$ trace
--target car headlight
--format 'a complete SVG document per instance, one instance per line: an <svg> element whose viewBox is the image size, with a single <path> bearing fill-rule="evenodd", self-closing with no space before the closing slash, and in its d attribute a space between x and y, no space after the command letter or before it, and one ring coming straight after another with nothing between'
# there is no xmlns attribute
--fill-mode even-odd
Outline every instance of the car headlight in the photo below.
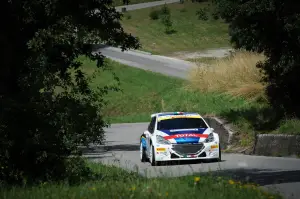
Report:
<svg viewBox="0 0 300 199"><path fill-rule="evenodd" d="M157 144L166 144L167 145L172 143L161 136L159 135L158 135L157 134L156 139Z"/></svg>
<svg viewBox="0 0 300 199"><path fill-rule="evenodd" d="M207 138L206 138L204 142L207 143L215 141L214 140L214 134L212 133L210 133Z"/></svg>

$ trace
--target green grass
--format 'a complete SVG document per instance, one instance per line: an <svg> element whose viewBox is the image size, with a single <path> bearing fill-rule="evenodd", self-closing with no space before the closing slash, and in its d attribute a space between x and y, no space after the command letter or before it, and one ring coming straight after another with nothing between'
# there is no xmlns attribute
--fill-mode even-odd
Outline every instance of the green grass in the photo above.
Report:
<svg viewBox="0 0 300 199"><path fill-rule="evenodd" d="M123 198L121 199L138 198L148 199L157 198L176 198L180 199L185 198L196 198L219 199L230 199L234 198L245 199L252 198L259 199L282 198L278 195L274 195L263 191L259 188L253 185L240 184L233 181L229 181L224 178L220 178L209 176L198 176L200 175L172 178L161 178L147 179L139 176L133 173L128 172L113 166L109 166L93 163L90 165L96 173L102 174L105 178L74 186L63 184L42 184L38 186L13 188L9 189L0 189L0 198L7 199L19 198L26 199L41 199L45 198L50 199L77 199L100 198L106 199L113 198Z"/></svg>
<svg viewBox="0 0 300 199"><path fill-rule="evenodd" d="M146 2L161 1L159 0L129 0L129 5L134 4L145 3ZM113 0L115 6L123 6L124 4L123 5L123 0Z"/></svg>
<svg viewBox="0 0 300 199"><path fill-rule="evenodd" d="M112 61L108 61L108 64L112 65L112 70L118 77L121 83L120 87L123 91L119 92L111 92L105 97L109 102L105 110L105 114L113 123L126 122L142 122L149 121L150 116L153 112L182 110L185 111L197 111L203 114L214 114L218 115L223 112L227 112L233 109L248 107L248 103L241 99L233 99L229 96L217 94L203 94L190 90L184 80L166 76L156 73L126 66ZM112 85L116 85L116 82L113 78L111 71L101 71L92 82L91 86L103 85L107 84ZM84 63L87 69L94 67L95 63L85 60Z"/></svg>
<svg viewBox="0 0 300 199"><path fill-rule="evenodd" d="M226 47L230 46L228 31L228 25L223 22L224 21L210 19L206 21L199 20L196 12L201 8L205 7L208 3L198 3L186 2L183 4L176 3L167 5L171 11L171 18L173 22L173 27L176 32L172 34L166 34L164 26L162 24L160 19L156 20L150 20L149 13L153 10L159 9L163 6L158 6L153 8L149 8L127 12L122 22L123 26L125 30L140 38L143 50L160 54L170 54L179 51L195 51L210 48ZM126 15L131 15L129 20Z"/></svg>

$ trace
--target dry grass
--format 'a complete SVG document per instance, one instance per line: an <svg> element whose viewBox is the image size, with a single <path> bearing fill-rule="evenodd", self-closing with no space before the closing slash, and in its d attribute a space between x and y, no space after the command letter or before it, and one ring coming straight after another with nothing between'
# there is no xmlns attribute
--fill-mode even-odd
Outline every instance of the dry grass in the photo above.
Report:
<svg viewBox="0 0 300 199"><path fill-rule="evenodd" d="M264 96L264 85L260 82L262 75L256 65L260 61L264 61L265 57L261 54L254 53L242 51L238 51L233 55L229 57L220 59L213 60L208 66L200 66L192 70L190 74L190 82L192 87L197 89L203 92L221 92L230 94L236 96L243 97L249 99L256 99Z"/></svg>

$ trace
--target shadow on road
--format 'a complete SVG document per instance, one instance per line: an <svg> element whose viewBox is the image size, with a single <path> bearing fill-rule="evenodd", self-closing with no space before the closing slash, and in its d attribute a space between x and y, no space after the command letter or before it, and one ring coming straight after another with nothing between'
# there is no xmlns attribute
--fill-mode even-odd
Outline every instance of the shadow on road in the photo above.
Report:
<svg viewBox="0 0 300 199"><path fill-rule="evenodd" d="M90 159L98 159L115 158L113 154L113 152L122 151L139 151L139 145L133 144L126 144L122 145L96 145L95 147L95 145L88 147L80 147L79 150L81 151L85 158Z"/></svg>
<svg viewBox="0 0 300 199"><path fill-rule="evenodd" d="M207 173L202 173L198 175L207 175L220 176L227 177L234 180L243 182L252 183L258 184L262 186L267 185L278 184L285 183L300 182L300 170L286 171L271 170L251 169L234 169L230 170L225 170L215 171Z"/></svg>
<svg viewBox="0 0 300 199"><path fill-rule="evenodd" d="M139 151L139 145L133 144L122 144L118 145L109 145L95 146L87 148L88 147L82 147L81 150L83 154L90 153L108 152L121 151Z"/></svg>
<svg viewBox="0 0 300 199"><path fill-rule="evenodd" d="M202 163L207 164L212 163L216 163L216 162L208 160L180 160L180 161L178 160L176 161L174 161L162 162L161 166L170 166L185 165L199 164ZM223 160L220 162L224 162L227 160Z"/></svg>

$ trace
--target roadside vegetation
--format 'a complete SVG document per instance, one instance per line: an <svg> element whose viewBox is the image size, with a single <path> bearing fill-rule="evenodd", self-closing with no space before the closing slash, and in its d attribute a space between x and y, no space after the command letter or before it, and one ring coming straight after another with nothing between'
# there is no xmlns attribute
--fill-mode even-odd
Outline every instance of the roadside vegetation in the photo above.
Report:
<svg viewBox="0 0 300 199"><path fill-rule="evenodd" d="M255 56L247 53L243 53L239 55L239 62L235 61L235 66L231 63L234 57L225 59L231 68L224 66L223 74L209 74L211 78L215 75L220 79L221 83L217 85L215 90L206 91L208 87L207 83L197 81L205 81L198 77L199 70L192 77L196 76L194 81L186 81L181 79L165 76L161 74L130 67L107 59L106 64L111 66L111 70L99 70L95 76L91 83L91 87L101 86L108 82L113 86L119 86L120 91L108 93L105 97L107 104L103 111L108 121L113 123L142 122L149 122L150 115L154 112L179 110L186 111L193 111L198 112L205 116L219 116L232 123L234 128L238 131L239 145L248 146L252 144L254 140L254 132L259 133L278 133L293 134L297 133L298 124L297 120L286 120L274 114L273 110L267 103L261 87L251 86L251 79L247 84L242 84L239 82L244 81L243 75L237 76L233 79L236 84L232 84L228 88L223 82L228 76L227 68L232 73L244 74L246 78L251 77L249 70L257 70L254 66L250 69L245 69L239 63L255 64L255 60L263 58L259 55ZM81 57L85 67L91 73L96 69L95 62L86 59ZM252 74L254 83L259 84L258 77ZM115 80L112 72L119 78L120 84ZM239 86L250 84L249 87L244 88ZM250 58L254 59L251 63ZM249 61L242 60L244 58ZM205 84L202 87L201 83ZM240 89L242 91L236 92ZM203 68L205 73L206 69Z"/></svg>
<svg viewBox="0 0 300 199"><path fill-rule="evenodd" d="M233 181L206 177L186 177L170 179L143 179L136 173L131 173L112 167L100 165L89 166L80 158L70 158L70 155L81 156L77 146L85 146L91 143L101 144L104 140L104 128L108 126L108 122L127 122L148 121L151 113L159 111L187 110L224 117L238 127L242 133L240 144L249 144L254 137L252 132L298 132L293 129L300 126L297 119L291 120L291 115L299 116L298 96L299 42L293 38L299 30L297 16L292 15L299 6L281 2L280 11L285 11L291 19L270 24L268 20L282 19L272 15L278 7L271 7L274 11L264 20L249 20L248 10L257 5L260 7L249 14L256 19L263 12L259 9L274 5L275 0L262 6L256 1L246 6L240 6L243 2L236 3L232 0L218 0L220 16L233 25L231 35L236 46L265 53L267 61L259 65L264 72L264 76L269 104L255 100L248 100L247 96L231 93L232 89L239 89L237 81L229 89L221 90L225 84L220 84L216 91L198 92L203 87L195 87L185 81L133 68L105 59L98 54L92 54L92 50L87 43L107 43L126 48L138 48L140 44L138 39L125 32L121 26L119 14L107 7L107 1L86 0L82 2L43 0L25 0L23 1L3 1L2 12L6 14L6 20L1 31L3 51L0 84L1 113L0 118L0 182L1 198L83 198L104 197L143 198L156 196L178 198L186 197L237 198L276 198L260 191L256 188L250 189ZM180 50L191 50L228 45L227 25L212 15L207 15L204 7L205 3L188 3L170 5L171 13L163 6L164 12L157 13L159 21L149 17L151 9L140 10L125 18L123 22L125 29L139 37L145 49L164 54ZM285 24L282 28L287 34L280 34L281 38L267 34L258 28L279 28L277 24ZM247 80L247 84L258 83L253 73ZM240 20L251 24L239 24ZM231 69L224 67L229 71L234 72L235 68ZM240 11L231 13L231 9ZM234 16L240 13L245 13L240 16ZM91 16L86 13L96 13ZM283 114L289 116L284 119Z"/></svg>
<svg viewBox="0 0 300 199"><path fill-rule="evenodd" d="M257 63L261 61L265 61L265 57L261 54L253 53L245 51L236 51L233 55L223 58L218 58L205 59L193 60L200 66L190 72L190 82L192 86L197 89L201 92L220 92L232 95L238 97L242 97L248 100L260 100L262 99L267 100L264 92L265 90L265 85L261 82L262 76L261 72L256 66ZM200 65L203 63L209 64L206 66Z"/></svg>
<svg viewBox="0 0 300 199"><path fill-rule="evenodd" d="M195 51L210 48L226 47L230 45L228 31L228 25L221 20L215 18L205 9L209 3L205 2L198 3L198 2L185 1L183 4L177 3L132 11L128 11L122 21L122 25L127 32L131 33L139 38L142 45L142 50L159 54L170 55L174 52L181 51ZM208 18L207 20L203 20L201 16L203 12Z"/></svg>
<svg viewBox="0 0 300 199"><path fill-rule="evenodd" d="M145 198L174 198L178 199L187 198L197 198L201 197L211 199L251 198L264 199L282 199L279 195L268 193L258 187L254 184L241 183L230 179L218 177L197 175L191 176L171 178L160 178L148 179L140 176L135 172L128 172L114 166L107 166L95 163L89 163L89 167L93 174L89 176L90 180L72 185L63 182L58 184L52 183L42 183L36 186L15 187L10 189L0 189L0 198L7 199L21 198L24 199L37 199L44 198L53 199L62 198L66 199L99 198L99 197L107 199L114 198L134 198L138 199Z"/></svg>
<svg viewBox="0 0 300 199"><path fill-rule="evenodd" d="M267 58L262 54L242 50L238 50L230 56L223 58L208 58L190 59L190 61L197 63L198 67L190 72L189 81L188 80L190 87L201 93L220 93L232 96L234 98L242 99L255 106L251 106L239 111L232 110L231 113L226 113L219 115L236 125L236 130L249 134L253 131L260 133L300 134L300 120L293 117L286 117L279 113L270 105L265 91L267 86L265 82L261 81L263 77L262 71L256 66L258 62L264 62ZM243 138L241 142L246 144L252 142L246 142ZM245 135L240 136L245 138ZM207 65L203 65L204 62Z"/></svg>
<svg viewBox="0 0 300 199"><path fill-rule="evenodd" d="M112 72L119 78L121 91L108 93L105 97L108 104L104 110L104 114L112 123L129 122L145 122L149 121L150 116L153 112L181 110L194 111L199 111L203 114L221 114L222 112L229 111L234 108L249 106L241 99L233 99L232 101L230 96L211 94L204 95L194 92L188 88L188 84L183 80L148 71L127 66L113 61L107 60L107 64L111 65L112 69L111 71L105 70L106 71L100 70L91 83L92 87L105 85L108 81L112 85L117 85L118 81L114 80ZM87 69L96 69L96 63L82 58Z"/></svg>

